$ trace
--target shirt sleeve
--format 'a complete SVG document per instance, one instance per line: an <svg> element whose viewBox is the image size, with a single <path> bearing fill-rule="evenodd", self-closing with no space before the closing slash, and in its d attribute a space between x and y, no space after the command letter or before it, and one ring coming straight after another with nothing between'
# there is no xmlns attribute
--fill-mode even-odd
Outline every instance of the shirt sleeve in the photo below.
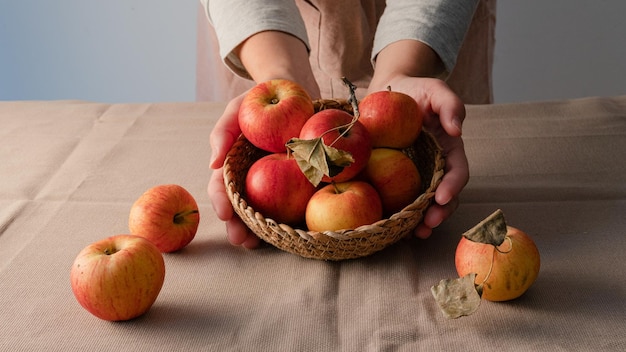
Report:
<svg viewBox="0 0 626 352"><path fill-rule="evenodd" d="M201 0L206 10L209 22L213 25L219 44L220 55L226 65L236 74L246 78L251 78L240 60L233 52L236 47L252 35L264 31L272 30L286 32L302 40L310 51L310 47L304 23L294 0L275 0L271 1L261 0Z"/></svg>
<svg viewBox="0 0 626 352"><path fill-rule="evenodd" d="M374 64L376 55L388 45L398 40L411 39L420 41L428 45L437 53L444 63L447 72L451 72L456 62L457 56L479 0L423 0L419 1L413 0L388 0L387 5L380 19L375 36L371 59Z"/></svg>

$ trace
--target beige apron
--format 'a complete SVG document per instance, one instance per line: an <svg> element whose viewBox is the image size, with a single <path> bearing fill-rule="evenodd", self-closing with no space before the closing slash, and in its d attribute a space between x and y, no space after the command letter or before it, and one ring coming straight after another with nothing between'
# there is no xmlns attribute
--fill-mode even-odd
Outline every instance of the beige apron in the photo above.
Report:
<svg viewBox="0 0 626 352"><path fill-rule="evenodd" d="M310 59L312 69L320 88L321 96L325 98L344 98L347 90L339 78L345 76L362 89L357 90L361 97L365 92L373 73L369 55L371 51L376 27L385 5L385 0L368 1L369 7L362 6L361 16L344 16L347 11L345 2L335 1L319 1L319 5L314 1L295 0L305 22L311 48ZM493 53L495 42L495 32L496 0L481 0L458 56L456 66L447 79L448 85L468 104L492 103L492 77ZM204 9L201 4L198 13L196 100L201 101L227 101L249 89L254 83L233 74L223 63L219 55L218 43L212 27L208 22ZM353 53L366 53L360 55Z"/></svg>

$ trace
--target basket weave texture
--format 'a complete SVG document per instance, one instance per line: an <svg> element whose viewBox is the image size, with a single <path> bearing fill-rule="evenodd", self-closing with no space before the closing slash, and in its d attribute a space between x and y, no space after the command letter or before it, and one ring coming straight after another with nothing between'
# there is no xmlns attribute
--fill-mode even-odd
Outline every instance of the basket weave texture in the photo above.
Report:
<svg viewBox="0 0 626 352"><path fill-rule="evenodd" d="M316 232L292 227L265 217L247 204L244 190L247 171L253 163L268 153L255 147L241 135L227 154L223 170L226 191L235 211L252 232L266 242L282 250L308 258L327 260L343 260L368 256L393 244L411 233L421 221L424 213L432 202L435 191L443 176L445 162L440 147L432 135L423 130L413 146L404 150L416 164L421 175L423 191L417 199L400 211L383 220L356 228L337 231ZM352 106L343 100L322 99L314 102L316 111L332 108L345 110L352 113Z"/></svg>

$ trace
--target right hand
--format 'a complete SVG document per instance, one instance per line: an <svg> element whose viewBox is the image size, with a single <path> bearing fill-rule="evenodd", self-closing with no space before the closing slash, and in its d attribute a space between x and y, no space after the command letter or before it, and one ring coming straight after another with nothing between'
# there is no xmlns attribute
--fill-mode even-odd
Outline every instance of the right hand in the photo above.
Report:
<svg viewBox="0 0 626 352"><path fill-rule="evenodd" d="M238 111L245 93L230 101L210 134L211 156L210 166L213 170L207 189L214 210L219 219L226 223L227 238L231 244L251 249L259 246L261 242L259 238L247 228L247 227L234 211L226 192L223 175L223 165L226 155L240 134L241 132L238 122Z"/></svg>

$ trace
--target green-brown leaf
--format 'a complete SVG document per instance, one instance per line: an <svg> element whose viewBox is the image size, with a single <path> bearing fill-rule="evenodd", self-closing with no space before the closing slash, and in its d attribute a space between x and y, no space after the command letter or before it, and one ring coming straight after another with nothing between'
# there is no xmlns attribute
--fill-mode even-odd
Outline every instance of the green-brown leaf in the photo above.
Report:
<svg viewBox="0 0 626 352"><path fill-rule="evenodd" d="M286 145L286 146L296 160L302 172L314 186L318 186L324 175L332 177L354 162L352 155L348 152L326 145L321 137L308 140L296 138L292 138Z"/></svg>
<svg viewBox="0 0 626 352"><path fill-rule="evenodd" d="M469 230L462 235L471 241L488 244L491 244L497 247L504 242L507 232L507 225L503 213L499 208L496 211Z"/></svg>

